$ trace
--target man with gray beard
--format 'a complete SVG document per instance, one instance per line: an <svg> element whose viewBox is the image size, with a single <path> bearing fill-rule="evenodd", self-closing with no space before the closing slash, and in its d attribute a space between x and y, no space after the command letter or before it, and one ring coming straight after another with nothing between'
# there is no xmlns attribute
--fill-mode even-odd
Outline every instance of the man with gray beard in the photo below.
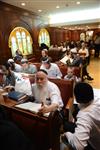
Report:
<svg viewBox="0 0 100 150"><path fill-rule="evenodd" d="M33 96L35 100L34 102L41 103L42 105L39 111L39 112L43 114L49 112L53 111L60 108L61 107L63 107L63 102L62 100L60 91L56 84L53 83L49 81L47 77L47 73L46 71L41 69L42 70L39 70L36 74L35 78L35 82L32 86L32 90Z"/></svg>

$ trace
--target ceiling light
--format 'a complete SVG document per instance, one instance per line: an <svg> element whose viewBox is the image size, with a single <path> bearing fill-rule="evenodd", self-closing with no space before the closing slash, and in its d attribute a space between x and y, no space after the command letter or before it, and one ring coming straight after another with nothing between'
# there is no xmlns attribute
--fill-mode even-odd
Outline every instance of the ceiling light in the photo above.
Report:
<svg viewBox="0 0 100 150"><path fill-rule="evenodd" d="M79 5L80 3L80 1L77 1L76 4Z"/></svg>
<svg viewBox="0 0 100 150"><path fill-rule="evenodd" d="M27 5L23 2L23 3L20 4L23 6Z"/></svg>
<svg viewBox="0 0 100 150"><path fill-rule="evenodd" d="M56 6L57 9L61 7L60 6Z"/></svg>
<svg viewBox="0 0 100 150"><path fill-rule="evenodd" d="M41 8L40 10L39 8L38 12L42 12Z"/></svg>
<svg viewBox="0 0 100 150"><path fill-rule="evenodd" d="M85 21L83 20L88 21L86 20L100 19L100 14L99 16L100 12L100 8L95 8L97 9L90 9L79 11L75 11L67 13L61 13L53 15L50 16L49 24L50 22L50 24L65 23L79 21ZM84 15L85 14L87 15Z"/></svg>

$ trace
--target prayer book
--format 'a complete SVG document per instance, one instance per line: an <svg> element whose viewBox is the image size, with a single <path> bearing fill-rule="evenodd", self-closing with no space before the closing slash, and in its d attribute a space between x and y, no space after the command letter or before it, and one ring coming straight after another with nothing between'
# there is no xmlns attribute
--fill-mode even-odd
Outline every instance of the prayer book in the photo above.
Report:
<svg viewBox="0 0 100 150"><path fill-rule="evenodd" d="M15 107L22 109L27 110L34 113L38 113L40 108L41 108L41 103L28 102L24 102L26 103L23 103L15 105ZM46 113L44 114L43 115L43 116L48 117L50 113Z"/></svg>
<svg viewBox="0 0 100 150"><path fill-rule="evenodd" d="M19 101L27 97L26 94L16 91L12 91L8 93L8 97L16 101Z"/></svg>
<svg viewBox="0 0 100 150"><path fill-rule="evenodd" d="M69 59L71 63L73 61L72 58L68 57L70 56L65 56L59 61L63 63L63 64L67 64L67 62Z"/></svg>

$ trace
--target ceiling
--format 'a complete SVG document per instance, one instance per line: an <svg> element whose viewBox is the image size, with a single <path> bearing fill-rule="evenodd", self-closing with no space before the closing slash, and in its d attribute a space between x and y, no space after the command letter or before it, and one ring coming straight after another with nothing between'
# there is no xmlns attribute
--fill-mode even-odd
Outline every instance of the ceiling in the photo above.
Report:
<svg viewBox="0 0 100 150"><path fill-rule="evenodd" d="M78 10L80 11L81 10L92 9L96 8L100 8L100 0L0 0L2 1L15 6L28 10L34 12L39 15L43 15L44 17L48 17L50 15L60 13L66 13ZM75 22L74 25L70 23L68 26L65 22L63 25L57 24L55 25L58 27L63 27L65 29L70 29L68 28L73 29L80 29L84 28L84 27L89 29L89 28L93 29L91 28L100 28L100 17L99 19L91 20L91 22L87 22L83 21L80 26L80 23L79 22ZM26 5L24 6L21 5L22 2L25 2ZM76 4L77 1L80 1L80 4ZM61 8L56 8L56 6L58 6ZM41 12L37 11L39 10L43 10ZM53 26L55 26L54 24Z"/></svg>

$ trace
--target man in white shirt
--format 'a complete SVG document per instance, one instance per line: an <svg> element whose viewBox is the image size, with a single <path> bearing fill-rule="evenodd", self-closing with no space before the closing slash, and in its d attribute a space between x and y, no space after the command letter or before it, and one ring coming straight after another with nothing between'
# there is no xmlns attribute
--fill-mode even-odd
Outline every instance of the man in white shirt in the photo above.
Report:
<svg viewBox="0 0 100 150"><path fill-rule="evenodd" d="M94 99L94 95L92 87L87 83L86 83L81 82L76 84L74 89L74 93L76 100L79 104L80 111L78 112L77 117L76 125L74 133L68 132L70 131L65 132L62 136L62 141L67 144L70 144L73 149L78 150L95 150L99 150L100 148L100 97L98 97Z"/></svg>
<svg viewBox="0 0 100 150"><path fill-rule="evenodd" d="M82 44L82 48L77 52L79 53L81 58L82 58L82 80L84 80L84 77L87 77L87 80L93 80L93 79L89 74L87 70L87 67L89 63L89 58L90 60L89 56L89 52L87 48L86 49L86 45L83 41Z"/></svg>
<svg viewBox="0 0 100 150"><path fill-rule="evenodd" d="M34 74L37 72L37 67L33 64L28 62L28 60L23 58L21 61L22 69L22 71L23 73Z"/></svg>
<svg viewBox="0 0 100 150"><path fill-rule="evenodd" d="M36 77L35 81L36 80L34 84L32 86L32 91L35 101L35 102L43 104L44 105L40 107L42 108L38 111L41 113L45 113L50 112L63 106L63 102L62 100L60 91L56 84L53 83L49 81L48 82L47 73L46 71L41 69L41 70L36 73Z"/></svg>
<svg viewBox="0 0 100 150"><path fill-rule="evenodd" d="M9 60L8 58L8 63L13 67L13 71L16 72L21 72L22 70L22 66L21 65L16 63L16 58L12 59L11 57Z"/></svg>
<svg viewBox="0 0 100 150"><path fill-rule="evenodd" d="M51 78L61 78L62 76L62 74L57 64L53 63L51 63L49 58L44 58L44 60L42 60L42 66L41 64L40 69L42 69L44 70L48 73L48 77Z"/></svg>

